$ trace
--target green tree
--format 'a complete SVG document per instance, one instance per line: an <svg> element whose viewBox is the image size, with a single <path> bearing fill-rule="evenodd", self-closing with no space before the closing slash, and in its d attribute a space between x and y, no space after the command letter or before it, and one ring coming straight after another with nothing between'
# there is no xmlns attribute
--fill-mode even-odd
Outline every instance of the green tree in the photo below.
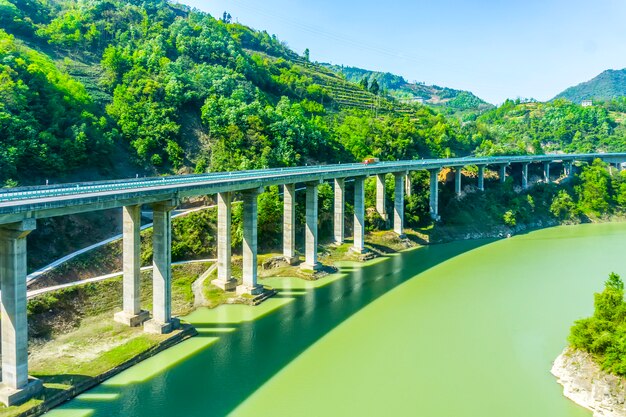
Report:
<svg viewBox="0 0 626 417"><path fill-rule="evenodd" d="M363 76L359 82L359 84L364 90L368 90L369 88L369 80L367 76Z"/></svg>
<svg viewBox="0 0 626 417"><path fill-rule="evenodd" d="M599 159L595 159L591 165L583 168L580 178L581 183L576 188L581 206L584 211L589 211L599 215L608 211L610 206L610 177L607 169L607 165Z"/></svg>
<svg viewBox="0 0 626 417"><path fill-rule="evenodd" d="M377 95L379 94L380 88L379 84L376 78L374 78L371 82L369 88L369 90L372 94Z"/></svg>
<svg viewBox="0 0 626 417"><path fill-rule="evenodd" d="M550 206L550 211L553 215L562 220L572 220L577 217L578 213L576 204L573 199L570 195L566 190L560 190L556 196L554 197Z"/></svg>

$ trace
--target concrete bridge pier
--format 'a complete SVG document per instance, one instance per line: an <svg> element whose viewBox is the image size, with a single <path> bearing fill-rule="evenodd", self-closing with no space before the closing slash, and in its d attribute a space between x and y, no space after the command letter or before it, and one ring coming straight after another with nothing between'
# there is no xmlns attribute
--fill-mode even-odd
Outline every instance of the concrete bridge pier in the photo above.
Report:
<svg viewBox="0 0 626 417"><path fill-rule="evenodd" d="M477 183L478 188L480 191L484 191L484 172L485 166L483 165L478 165L478 185Z"/></svg>
<svg viewBox="0 0 626 417"><path fill-rule="evenodd" d="M238 295L244 294L257 295L263 293L263 286L257 283L257 232L258 218L258 194L263 191L263 187L258 189L246 190L243 194L243 274L242 285L237 286L236 291Z"/></svg>
<svg viewBox="0 0 626 417"><path fill-rule="evenodd" d="M527 189L528 187L528 167L529 163L523 163L522 166L522 187L523 189Z"/></svg>
<svg viewBox="0 0 626 417"><path fill-rule="evenodd" d="M570 161L571 162L564 162L563 164L564 174L567 178L571 178L573 175L572 171L573 165L574 164Z"/></svg>
<svg viewBox="0 0 626 417"><path fill-rule="evenodd" d="M545 183L549 183L551 182L550 177L550 162L545 162L544 165L544 179Z"/></svg>
<svg viewBox="0 0 626 417"><path fill-rule="evenodd" d="M170 332L178 327L179 320L171 317L172 289L171 250L171 236L172 232L171 223L171 212L176 206L175 202L171 201L166 201L153 204L153 310L152 319L144 323L144 330L149 333L165 334Z"/></svg>
<svg viewBox="0 0 626 417"><path fill-rule="evenodd" d="M291 265L294 265L298 260L295 250L295 184L284 184L283 200L284 204L283 227L283 254L285 261Z"/></svg>
<svg viewBox="0 0 626 417"><path fill-rule="evenodd" d="M318 253L317 249L318 241L318 187L319 182L306 183L306 215L305 238L305 262L301 265L301 269L318 271L322 266L318 261Z"/></svg>
<svg viewBox="0 0 626 417"><path fill-rule="evenodd" d="M394 223L393 225L395 233L402 237L405 236L403 231L404 227L404 191L405 186L404 181L406 174L404 173L394 173L395 180L394 199Z"/></svg>
<svg viewBox="0 0 626 417"><path fill-rule="evenodd" d="M36 221L32 218L16 223L3 225L0 229L0 280L1 302L0 324L1 330L2 380L0 387L0 401L8 406L23 402L35 395L42 389L42 381L28 377L28 341L26 284L27 268L27 251L26 238L29 233L36 228Z"/></svg>
<svg viewBox="0 0 626 417"><path fill-rule="evenodd" d="M407 172L405 180L405 194L408 198L409 197L412 195L412 188L411 171Z"/></svg>
<svg viewBox="0 0 626 417"><path fill-rule="evenodd" d="M506 181L506 169L508 165L509 164L503 164L499 166L499 179L500 183L505 183Z"/></svg>
<svg viewBox="0 0 626 417"><path fill-rule="evenodd" d="M123 324L133 327L141 325L143 322L149 319L149 311L141 310L140 303L141 296L140 291L140 247L141 205L134 205L122 207L123 227L123 309L114 315L114 320Z"/></svg>
<svg viewBox="0 0 626 417"><path fill-rule="evenodd" d="M429 170L430 174L430 215L433 220L439 220L438 207L438 176L440 171L439 169Z"/></svg>
<svg viewBox="0 0 626 417"><path fill-rule="evenodd" d="M345 218L345 180L342 178L334 180L334 236L335 244L340 245L344 243L345 237L344 216Z"/></svg>
<svg viewBox="0 0 626 417"><path fill-rule="evenodd" d="M365 249L364 245L365 223L365 196L364 189L365 177L354 177L354 211L353 242L351 250L357 253L363 253Z"/></svg>
<svg viewBox="0 0 626 417"><path fill-rule="evenodd" d="M218 216L217 223L217 260L218 268L217 266L218 275L217 279L212 280L212 284L225 291L231 291L236 289L237 281L232 276L231 253L231 220L232 216L231 207L231 202L232 196L230 192L222 192L217 195Z"/></svg>
<svg viewBox="0 0 626 417"><path fill-rule="evenodd" d="M376 174L376 207L377 211L384 221L388 221L388 215L386 209L386 189L385 178L386 174Z"/></svg>
<svg viewBox="0 0 626 417"><path fill-rule="evenodd" d="M459 196L461 195L462 185L462 171L461 173L462 168L461 167L457 167L456 169L455 167L455 193L458 197Z"/></svg>

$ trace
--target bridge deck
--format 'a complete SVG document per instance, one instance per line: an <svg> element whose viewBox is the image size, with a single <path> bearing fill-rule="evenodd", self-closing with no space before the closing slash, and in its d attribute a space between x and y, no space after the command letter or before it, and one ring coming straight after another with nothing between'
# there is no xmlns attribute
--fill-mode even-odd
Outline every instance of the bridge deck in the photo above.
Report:
<svg viewBox="0 0 626 417"><path fill-rule="evenodd" d="M145 204L172 199L229 191L237 191L272 185L325 181L333 179L407 171L440 169L444 167L456 167L470 165L499 165L503 164L566 161L587 161L598 157L609 162L619 162L626 161L626 153L596 153L592 154L561 154L493 157L472 157L382 162L368 165L361 163L326 165L203 174L94 182L90 182L7 189L0 192L0 224L12 223L28 218L43 218L118 207L136 204Z"/></svg>

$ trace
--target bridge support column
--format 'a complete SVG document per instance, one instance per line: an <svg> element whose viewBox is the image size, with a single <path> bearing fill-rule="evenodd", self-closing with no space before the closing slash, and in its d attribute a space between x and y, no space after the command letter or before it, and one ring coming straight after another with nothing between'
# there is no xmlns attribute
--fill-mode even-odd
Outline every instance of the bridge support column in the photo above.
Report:
<svg viewBox="0 0 626 417"><path fill-rule="evenodd" d="M386 209L386 193L385 174L376 174L376 207L377 211L383 220L387 221L388 217Z"/></svg>
<svg viewBox="0 0 626 417"><path fill-rule="evenodd" d="M357 253L363 253L365 250L364 244L365 224L365 198L364 187L365 177L356 177L354 180L354 211L353 242L353 246L351 250Z"/></svg>
<svg viewBox="0 0 626 417"><path fill-rule="evenodd" d="M295 184L285 184L284 187L283 197L284 205L283 228L283 254L285 261L291 265L295 264L298 260L295 250Z"/></svg>
<svg viewBox="0 0 626 417"><path fill-rule="evenodd" d="M484 191L484 172L485 166L483 165L478 165L478 181L477 185L479 190L482 191Z"/></svg>
<svg viewBox="0 0 626 417"><path fill-rule="evenodd" d="M439 168L434 170L430 170L430 215L433 220L439 220L438 207L438 182Z"/></svg>
<svg viewBox="0 0 626 417"><path fill-rule="evenodd" d="M499 179L500 183L505 183L506 181L506 171L507 165L505 164L499 166Z"/></svg>
<svg viewBox="0 0 626 417"><path fill-rule="evenodd" d="M527 189L528 187L528 163L523 163L522 166L522 187L523 189Z"/></svg>
<svg viewBox="0 0 626 417"><path fill-rule="evenodd" d="M462 169L461 167L457 167L455 171L455 193L458 197L459 196L461 195L462 185Z"/></svg>
<svg viewBox="0 0 626 417"><path fill-rule="evenodd" d="M404 190L405 186L404 181L406 174L404 173L394 173L395 180L394 199L394 223L393 225L395 233L402 237L404 236Z"/></svg>
<svg viewBox="0 0 626 417"><path fill-rule="evenodd" d="M257 283L257 233L258 211L258 194L262 189L247 190L243 194L243 277L242 284L235 289L238 295L242 294L257 295L263 293L263 286Z"/></svg>
<svg viewBox="0 0 626 417"><path fill-rule="evenodd" d="M171 317L171 305L172 301L171 290L172 279L171 262L171 212L175 207L174 202L169 201L157 203L153 205L153 318L144 323L144 330L149 333L166 334L178 327L179 320Z"/></svg>
<svg viewBox="0 0 626 417"><path fill-rule="evenodd" d="M549 183L551 182L550 177L550 162L545 162L544 165L544 179L545 183Z"/></svg>
<svg viewBox="0 0 626 417"><path fill-rule="evenodd" d="M340 245L344 243L345 235L344 231L345 203L345 180L342 178L334 180L334 237L336 245Z"/></svg>
<svg viewBox="0 0 626 417"><path fill-rule="evenodd" d="M306 183L306 216L305 239L305 263L301 264L301 269L312 270L319 270L322 266L317 259L318 230L317 226L318 222L318 183Z"/></svg>
<svg viewBox="0 0 626 417"><path fill-rule="evenodd" d="M217 195L218 204L217 235L217 270L218 277L212 281L212 284L225 291L231 291L236 288L237 282L232 276L231 253L231 202L232 196L230 192L224 192Z"/></svg>
<svg viewBox="0 0 626 417"><path fill-rule="evenodd" d="M405 194L408 198L409 197L412 195L412 188L411 171L407 172L405 179Z"/></svg>
<svg viewBox="0 0 626 417"><path fill-rule="evenodd" d="M27 253L26 238L29 233L36 228L36 220L28 219L18 223L3 225L0 229L0 280L1 302L0 325L1 329L2 381L0 385L0 401L8 406L20 403L36 395L42 388L42 381L28 377L28 356L27 293L26 285L27 267Z"/></svg>
<svg viewBox="0 0 626 417"><path fill-rule="evenodd" d="M568 178L572 178L573 176L573 161L569 161L565 166L566 166L566 175Z"/></svg>
<svg viewBox="0 0 626 417"><path fill-rule="evenodd" d="M141 215L141 205L136 205L132 206L126 206L122 208L123 222L123 310L114 315L114 320L123 324L133 327L140 325L149 318L149 312L140 309L140 237Z"/></svg>

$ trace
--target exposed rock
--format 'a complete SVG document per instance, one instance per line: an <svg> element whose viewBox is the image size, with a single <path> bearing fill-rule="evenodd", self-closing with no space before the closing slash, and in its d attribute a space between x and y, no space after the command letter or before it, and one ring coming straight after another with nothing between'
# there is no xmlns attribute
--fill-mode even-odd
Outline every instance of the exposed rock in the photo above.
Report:
<svg viewBox="0 0 626 417"><path fill-rule="evenodd" d="M262 263L262 267L264 270L268 270L283 266L285 266L289 265L289 264L283 256L279 256L277 257L273 257L268 259Z"/></svg>
<svg viewBox="0 0 626 417"><path fill-rule="evenodd" d="M372 251L366 251L366 252L359 254L358 255L358 260L361 262L365 262L376 258L380 256L376 253Z"/></svg>
<svg viewBox="0 0 626 417"><path fill-rule="evenodd" d="M307 271L300 269L297 272L298 276L311 281L315 281L331 274L338 272L338 268L332 265L323 265L321 269L314 271Z"/></svg>
<svg viewBox="0 0 626 417"><path fill-rule="evenodd" d="M556 359L551 370L552 374L557 377L558 381L564 388L564 395L578 404L592 411L595 417L626 417L626 379L604 372L588 353L568 348Z"/></svg>
<svg viewBox="0 0 626 417"><path fill-rule="evenodd" d="M249 296L241 295L233 297L227 299L226 304L241 304L253 306L257 306L267 299L278 293L275 289L269 287L265 287L262 293L258 295L254 296Z"/></svg>

